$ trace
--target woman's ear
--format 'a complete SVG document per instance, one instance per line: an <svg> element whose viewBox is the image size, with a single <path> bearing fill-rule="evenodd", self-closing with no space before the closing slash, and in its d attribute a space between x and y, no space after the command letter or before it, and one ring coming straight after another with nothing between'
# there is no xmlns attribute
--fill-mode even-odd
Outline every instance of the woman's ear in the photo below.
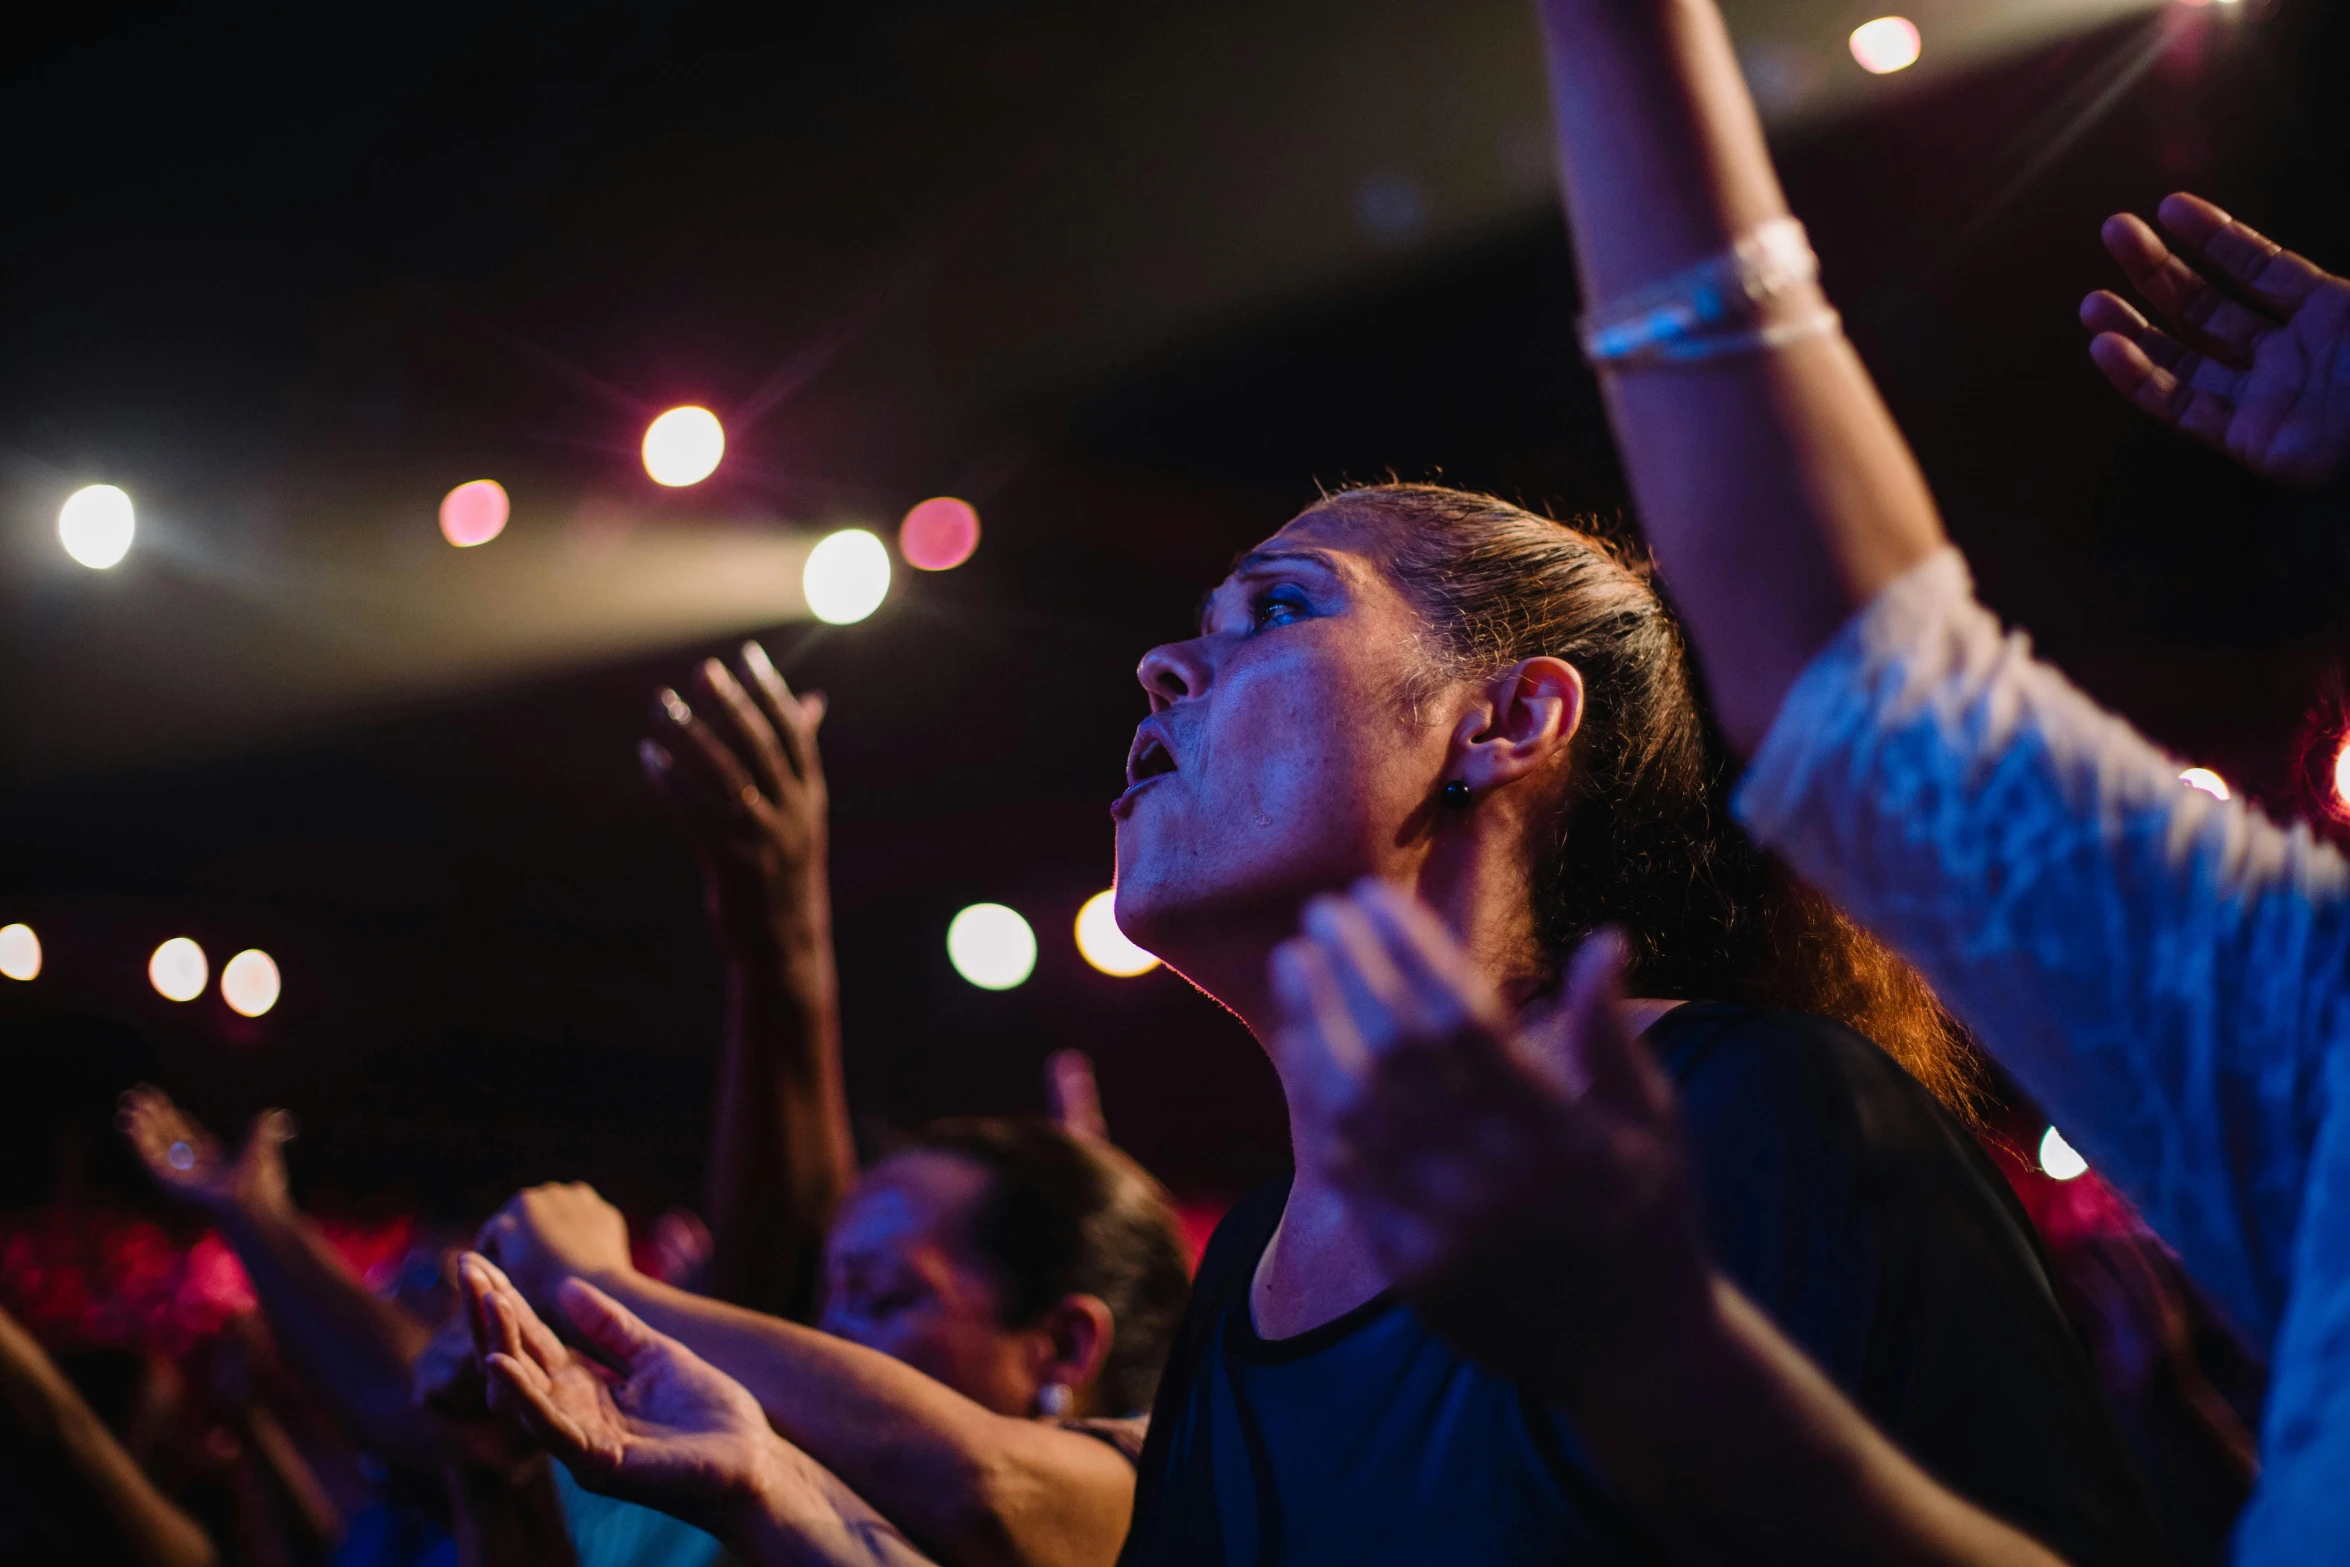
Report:
<svg viewBox="0 0 2350 1567"><path fill-rule="evenodd" d="M1462 716L1454 737L1452 764L1445 780L1464 782L1473 796L1535 772L1565 753L1582 723L1585 691L1579 670L1564 660L1547 656L1522 660L1492 678L1481 700Z"/></svg>
<svg viewBox="0 0 2350 1567"><path fill-rule="evenodd" d="M1086 1411L1093 1387L1107 1361L1116 1332L1111 1310L1103 1300L1091 1294L1071 1293L1049 1308L1033 1331L1034 1358L1033 1369L1040 1386L1057 1385L1068 1389L1073 1409Z"/></svg>

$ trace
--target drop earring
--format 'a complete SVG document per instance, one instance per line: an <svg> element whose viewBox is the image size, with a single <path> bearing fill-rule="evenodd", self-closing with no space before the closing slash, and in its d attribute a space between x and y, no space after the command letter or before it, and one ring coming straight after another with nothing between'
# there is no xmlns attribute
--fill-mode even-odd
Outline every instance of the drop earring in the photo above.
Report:
<svg viewBox="0 0 2350 1567"><path fill-rule="evenodd" d="M1446 781L1440 791L1440 798L1446 807L1456 810L1465 809L1471 804L1472 796L1470 787L1464 780L1455 779Z"/></svg>
<svg viewBox="0 0 2350 1567"><path fill-rule="evenodd" d="M1067 1385L1056 1382L1047 1382L1040 1387L1037 1394L1037 1404L1040 1415L1050 1420L1065 1420L1072 1414L1074 1406L1073 1392Z"/></svg>

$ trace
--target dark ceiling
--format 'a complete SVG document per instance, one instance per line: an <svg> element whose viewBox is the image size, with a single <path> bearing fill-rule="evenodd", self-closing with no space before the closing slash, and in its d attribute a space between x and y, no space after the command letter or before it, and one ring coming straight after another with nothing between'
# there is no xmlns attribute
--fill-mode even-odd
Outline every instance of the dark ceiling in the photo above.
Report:
<svg viewBox="0 0 2350 1567"><path fill-rule="evenodd" d="M92 6L47 14L4 66L18 217L0 297L0 916L40 928L50 967L33 985L0 984L0 1207L83 1181L134 1191L104 1125L115 1092L150 1076L222 1123L280 1101L303 1117L296 1175L321 1201L473 1212L523 1179L588 1175L640 1208L692 1197L714 1058L718 992L689 860L637 775L632 749L651 691L730 638L589 627L537 662L392 654L272 562L380 563L438 549L430 507L453 480L495 471L517 494L515 532L802 529L962 492L987 519L971 565L909 584L861 626L774 625L767 640L795 682L825 689L851 1093L873 1123L1035 1107L1042 1056L1070 1044L1096 1053L1115 1129L1180 1189L1228 1194L1281 1157L1272 1079L1239 1028L1166 973L1115 981L1084 968L1066 935L1079 902L1108 882L1110 823L1143 646L1181 628L1200 589L1322 482L1433 474L1573 511L1621 505L1593 388L1572 355L1573 279L1545 175L1530 23L1516 5L1283 4L904 4L726 10L481 7L221 22L176 9ZM2097 219L2190 184L2321 259L2350 262L2348 41L2336 6L2145 9L1936 76L1844 87L1782 120L1781 161L1862 349L1885 383L1994 602L2164 741L2282 800L2295 730L2333 666L2345 569L2337 523L2131 421L2085 365L2071 309L2104 276ZM145 953L179 932L279 957L286 1000L255 1024L147 990ZM55 564L55 497L86 476L120 477L153 519L154 552L104 579ZM730 465L702 492L662 497L632 467L643 412L688 397L736 415ZM1037 977L1003 995L969 988L945 964L946 917L982 897L1020 907L1044 937ZM1795 3L1741 9L1741 29L1832 37L1866 13ZM1925 30L1995 6L1916 9Z"/></svg>

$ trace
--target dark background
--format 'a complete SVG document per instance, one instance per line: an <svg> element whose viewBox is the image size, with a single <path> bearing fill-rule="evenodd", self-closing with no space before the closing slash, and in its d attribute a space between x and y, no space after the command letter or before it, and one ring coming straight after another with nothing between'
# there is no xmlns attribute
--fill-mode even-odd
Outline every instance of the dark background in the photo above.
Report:
<svg viewBox="0 0 2350 1567"><path fill-rule="evenodd" d="M1040 1106L1039 1063L1066 1045L1095 1054L1115 1132L1184 1195L1226 1197L1280 1161L1284 1137L1272 1077L1239 1027L1165 971L1118 981L1084 967L1067 935L1078 904L1105 885L1139 653L1184 625L1225 562L1326 484L1395 474L1489 488L1551 509L1615 513L1621 486L1571 330L1578 303L1557 208L1543 201L1531 26L1514 8L1300 4L1253 5L852 4L764 9L460 7L263 20L104 4L49 11L16 38L0 87L14 168L1 314L0 920L30 920L48 956L36 983L0 983L0 1209L66 1196L143 1200L107 1122L120 1089L150 1078L226 1131L269 1102L297 1111L296 1181L323 1206L476 1215L521 1181L585 1176L637 1211L696 1199L719 994L691 865L633 759L650 692L735 639L579 659L558 670L276 715L202 660L254 618L176 588L142 555L107 577L52 567L59 486L124 475L148 519L253 545L360 510L433 543L431 507L450 482L494 471L517 493L516 535L589 496L646 529L712 506L765 524L877 523L942 490L979 505L986 535L969 566L907 581L861 626L781 625L767 640L795 684L823 689L851 1097L870 1126ZM2265 489L2130 416L2089 368L2072 311L2107 275L2097 221L2190 186L2337 269L2350 263L2350 51L2340 6L2151 7L1969 68L1890 79L1777 121L1780 162L1854 335L1911 435L1989 600L2156 738L2291 812L2305 727L2327 720L2346 565L2337 515ZM277 956L286 997L258 1022L153 995L145 955L177 933ZM677 400L764 407L702 492L655 494L632 455L645 413ZM946 919L979 898L1019 907L1043 942L1035 978L1002 995L968 987L945 962ZM1475 118L1502 174L1410 164ZM1789 3L1736 16L1837 37L1869 11ZM254 642L253 692L302 647Z"/></svg>

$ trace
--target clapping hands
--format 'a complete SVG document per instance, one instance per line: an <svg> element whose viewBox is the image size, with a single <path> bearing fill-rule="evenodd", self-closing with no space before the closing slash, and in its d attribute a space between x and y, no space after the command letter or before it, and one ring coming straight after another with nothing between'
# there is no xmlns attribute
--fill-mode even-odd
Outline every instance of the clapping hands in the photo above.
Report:
<svg viewBox="0 0 2350 1567"><path fill-rule="evenodd" d="M169 1195L203 1210L219 1223L246 1214L292 1209L282 1150L294 1134L293 1118L283 1110L265 1110L254 1119L243 1147L231 1156L202 1125L187 1115L161 1090L142 1084L122 1095L117 1123L157 1184Z"/></svg>
<svg viewBox="0 0 2350 1567"><path fill-rule="evenodd" d="M2091 357L2123 397L2163 422L2226 452L2259 474L2296 487L2317 488L2342 475L2350 443L2350 283L2281 248L2210 203L2188 194L2173 194L2158 209L2161 232L2130 213L2106 222L2101 236L2131 283L2163 320L2157 327L2114 292L2100 290L2083 301L2080 320L2093 334ZM2205 278L2189 261L2198 261L2236 290L2233 295Z"/></svg>
<svg viewBox="0 0 2350 1567"><path fill-rule="evenodd" d="M1300 935L1276 950L1270 972L1282 1021L1276 1043L1299 1129L1299 1157L1340 1190L1368 1246L1434 1329L1494 1370L1556 1390L1572 1386L1584 1364L1634 1335L1670 1332L1683 1313L1707 1309L1709 1276L1677 1110L1669 1084L1620 1012L1621 941L1607 932L1591 938L1574 957L1557 1007L1524 1028L1432 913L1392 887L1366 880L1345 896L1314 899Z"/></svg>

